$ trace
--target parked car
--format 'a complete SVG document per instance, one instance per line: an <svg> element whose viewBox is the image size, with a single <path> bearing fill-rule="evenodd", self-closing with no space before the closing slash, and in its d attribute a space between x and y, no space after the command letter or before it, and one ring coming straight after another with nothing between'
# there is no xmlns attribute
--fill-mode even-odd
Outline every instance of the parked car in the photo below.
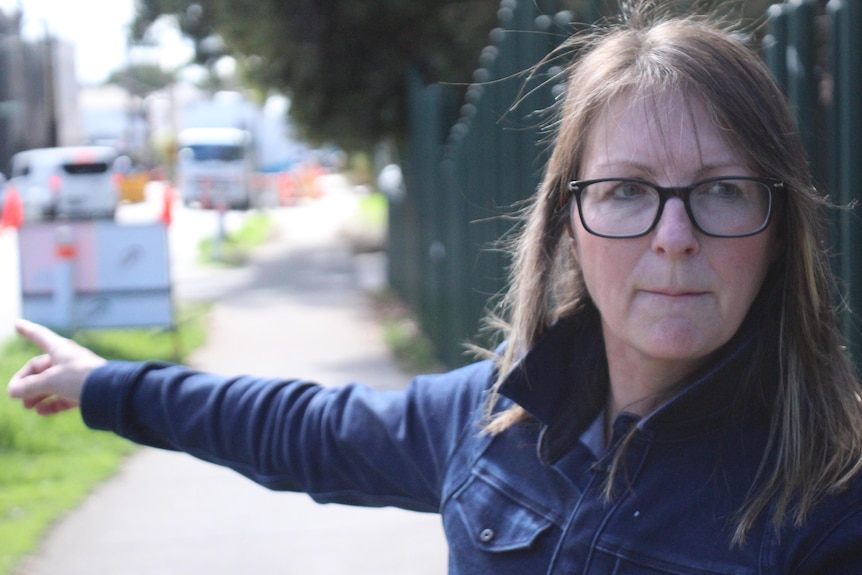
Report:
<svg viewBox="0 0 862 575"><path fill-rule="evenodd" d="M119 199L115 174L116 151L113 147L97 146L76 146L27 150L14 155L11 161L11 176L7 184L7 190L13 187L19 194L22 202L25 222L62 217L75 218L114 218Z"/></svg>

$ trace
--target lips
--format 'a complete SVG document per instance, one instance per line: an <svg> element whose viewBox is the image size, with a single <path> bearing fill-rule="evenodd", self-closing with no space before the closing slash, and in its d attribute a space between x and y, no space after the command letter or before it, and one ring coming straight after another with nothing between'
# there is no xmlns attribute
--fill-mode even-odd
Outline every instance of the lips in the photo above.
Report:
<svg viewBox="0 0 862 575"><path fill-rule="evenodd" d="M683 301L696 298L709 293L708 291L696 289L662 288L651 288L647 289L643 289L642 292L653 297L664 299L671 301Z"/></svg>
<svg viewBox="0 0 862 575"><path fill-rule="evenodd" d="M693 296L702 295L706 293L705 291L693 290L673 290L651 289L647 289L646 292L658 295L673 297Z"/></svg>

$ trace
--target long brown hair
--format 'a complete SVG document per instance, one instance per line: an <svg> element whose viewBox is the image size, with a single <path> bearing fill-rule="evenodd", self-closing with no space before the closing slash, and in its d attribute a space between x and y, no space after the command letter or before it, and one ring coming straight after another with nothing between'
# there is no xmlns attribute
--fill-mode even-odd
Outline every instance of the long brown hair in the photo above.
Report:
<svg viewBox="0 0 862 575"><path fill-rule="evenodd" d="M862 409L859 384L844 348L833 298L835 284L823 239L828 203L813 185L804 149L786 100L757 54L745 44L745 36L726 23L704 16L675 16L647 1L635 2L619 21L575 36L560 50L576 55L566 72L566 90L552 122L555 136L543 183L527 210L525 227L516 241L510 285L502 304L502 314L493 318L508 346L498 360L499 380L487 403L488 433L498 433L528 417L519 406L495 413L498 387L517 362L555 320L593 310L578 267L566 240L567 212L558 208L567 200L566 183L578 177L586 133L612 99L679 92L700 98L731 146L741 151L756 172L783 180L785 188L776 217L781 254L764 288L779 294L767 321L778 340L778 387L770 392L772 419L769 442L756 486L738 515L733 542L741 543L756 519L769 507L777 529L789 516L799 525L821 497L845 486L862 469Z"/></svg>

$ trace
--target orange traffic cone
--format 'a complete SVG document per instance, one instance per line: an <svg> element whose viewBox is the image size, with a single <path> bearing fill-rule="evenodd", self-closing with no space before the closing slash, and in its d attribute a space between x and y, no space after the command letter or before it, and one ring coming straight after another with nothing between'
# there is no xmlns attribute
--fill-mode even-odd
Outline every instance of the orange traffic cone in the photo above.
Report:
<svg viewBox="0 0 862 575"><path fill-rule="evenodd" d="M5 196L2 209L2 219L0 219L0 230L8 228L18 229L23 222L24 216L23 209L23 205L19 194L14 186L10 186L7 190Z"/></svg>

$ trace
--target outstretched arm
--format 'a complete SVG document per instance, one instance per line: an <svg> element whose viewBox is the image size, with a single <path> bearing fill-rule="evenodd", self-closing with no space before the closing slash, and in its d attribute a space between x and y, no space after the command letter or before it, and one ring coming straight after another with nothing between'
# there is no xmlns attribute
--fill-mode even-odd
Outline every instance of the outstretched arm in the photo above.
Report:
<svg viewBox="0 0 862 575"><path fill-rule="evenodd" d="M483 396L491 380L491 363L481 362L446 374L417 377L406 390L376 391L358 384L326 388L305 380L256 378L252 376L227 377L196 371L182 366L151 362L110 362L43 327L27 322L18 322L17 330L47 353L29 361L9 382L9 395L23 400L25 406L47 415L81 405L83 422L93 429L110 431L141 444L183 451L205 460L231 468L274 490L305 491L319 501L373 506L390 505L421 511L439 511L443 480L450 460L464 437L474 436Z"/></svg>
<svg viewBox="0 0 862 575"><path fill-rule="evenodd" d="M18 333L38 346L45 353L28 361L9 381L8 392L12 398L21 399L25 408L34 410L41 415L52 415L78 406L84 382L88 375L96 368L106 363L106 360L71 340L67 339L40 325L24 320L18 320L15 325Z"/></svg>

